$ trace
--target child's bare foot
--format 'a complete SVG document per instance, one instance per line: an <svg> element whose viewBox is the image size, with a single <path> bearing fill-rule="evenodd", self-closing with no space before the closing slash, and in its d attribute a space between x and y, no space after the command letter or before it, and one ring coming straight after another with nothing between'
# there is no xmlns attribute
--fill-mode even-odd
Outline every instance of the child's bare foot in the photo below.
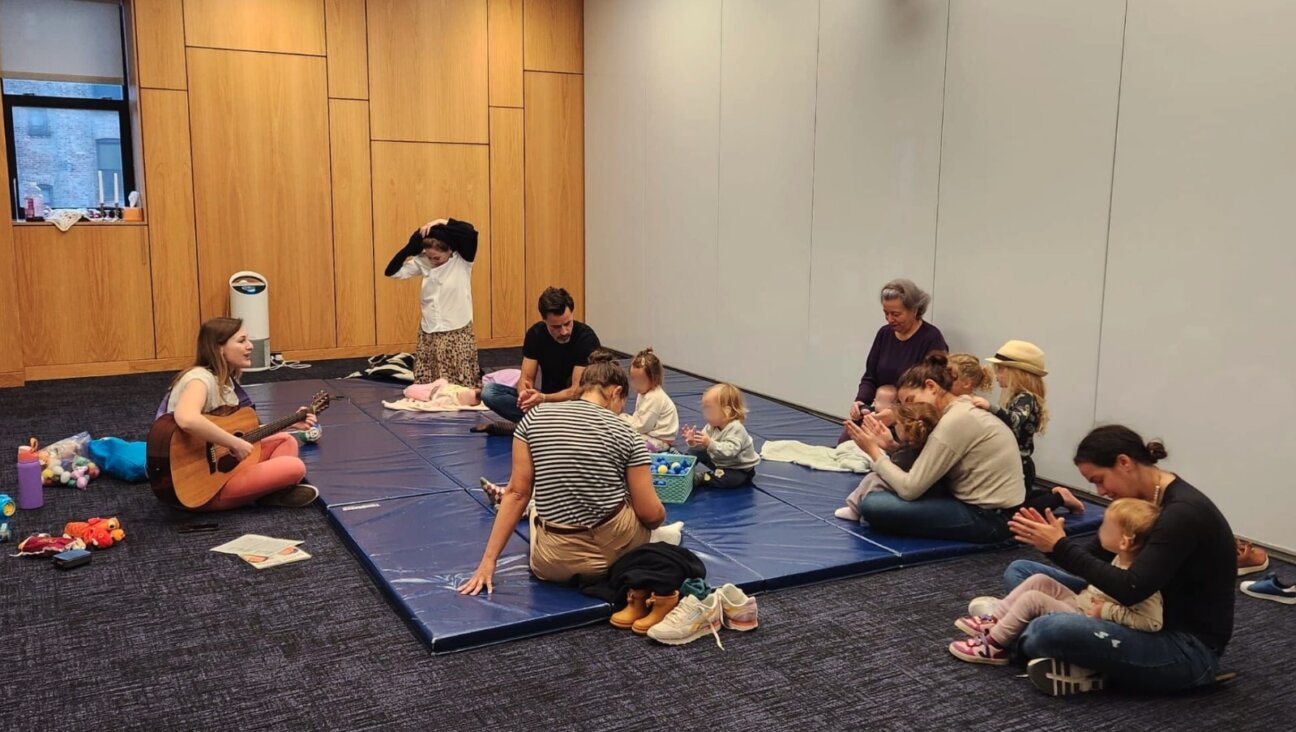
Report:
<svg viewBox="0 0 1296 732"><path fill-rule="evenodd" d="M1073 514L1082 514L1085 510L1085 504L1080 500L1067 488L1061 486L1057 486L1052 489L1052 492L1058 495L1062 500L1065 507Z"/></svg>

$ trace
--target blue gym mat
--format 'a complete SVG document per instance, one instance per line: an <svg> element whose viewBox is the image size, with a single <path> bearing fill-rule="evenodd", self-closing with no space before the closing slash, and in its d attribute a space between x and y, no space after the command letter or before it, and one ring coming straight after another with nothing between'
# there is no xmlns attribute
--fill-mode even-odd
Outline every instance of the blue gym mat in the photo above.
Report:
<svg viewBox="0 0 1296 732"><path fill-rule="evenodd" d="M332 522L396 608L434 653L456 651L605 620L611 607L573 589L540 583L527 570L528 525L520 522L500 560L493 598L462 598L452 589L476 568L494 517L478 487L480 477L503 482L511 472L511 440L470 433L472 425L495 416L489 412L419 413L386 410L381 404L401 397L399 385L355 379L282 382L247 388L264 418L279 417L304 404L320 389L342 396L324 416L323 438L301 452ZM862 477L767 461L758 468L753 487L726 490L698 489L685 504L667 504L668 521L685 521L683 545L702 557L712 586L732 582L750 592L772 590L929 562L1006 546L892 536L872 531L868 526L835 518L833 514ZM758 446L771 439L834 444L841 425L762 397L748 394L748 428ZM667 370L664 386L677 403L682 424L701 425L700 395L712 382ZM1102 508L1093 504L1083 515L1067 518L1070 533L1093 532L1101 521Z"/></svg>

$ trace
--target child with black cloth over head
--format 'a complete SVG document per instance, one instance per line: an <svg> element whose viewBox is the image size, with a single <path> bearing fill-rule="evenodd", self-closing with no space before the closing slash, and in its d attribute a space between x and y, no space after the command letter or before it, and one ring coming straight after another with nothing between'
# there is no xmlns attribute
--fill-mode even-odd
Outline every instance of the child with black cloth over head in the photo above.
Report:
<svg viewBox="0 0 1296 732"><path fill-rule="evenodd" d="M470 223L451 219L438 219L425 224L413 233L404 247L396 253L385 269L385 276L394 279L422 278L420 297L422 312L415 359L414 378L416 384L429 384L441 378L459 386L476 387L480 385L481 373L473 326L472 269L478 246L478 233Z"/></svg>

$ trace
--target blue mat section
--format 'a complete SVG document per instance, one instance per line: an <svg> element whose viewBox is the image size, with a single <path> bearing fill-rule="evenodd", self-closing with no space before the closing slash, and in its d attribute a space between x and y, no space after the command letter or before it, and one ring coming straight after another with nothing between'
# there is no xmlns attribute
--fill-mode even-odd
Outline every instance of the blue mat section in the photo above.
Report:
<svg viewBox="0 0 1296 732"><path fill-rule="evenodd" d="M538 581L529 573L526 543L514 536L498 560L493 596L464 597L455 590L476 569L494 516L461 491L450 493L331 508L328 516L402 615L433 652L446 652L481 646L604 620L610 613L610 605L570 589Z"/></svg>
<svg viewBox="0 0 1296 732"><path fill-rule="evenodd" d="M372 420L357 424L326 424L320 443L301 447L300 455L308 470L308 481L319 489L321 501L328 507L344 504L422 495L460 490L459 485L386 430L375 429Z"/></svg>
<svg viewBox="0 0 1296 732"><path fill-rule="evenodd" d="M333 523L416 634L435 652L454 651L605 620L610 607L571 589L539 583L527 571L529 526L520 522L500 561L493 598L460 598L453 589L475 569L494 518L477 486L481 476L502 483L511 474L512 440L468 433L468 428L491 413L409 413L383 409L382 401L401 397L401 386L358 380L278 382L248 388L264 417L278 417L306 403L318 390L346 396L324 415L324 438L301 452ZM832 516L862 476L813 470L789 464L765 462L758 468L754 488L697 490L687 503L667 505L668 521L685 521L684 546L698 554L707 565L710 585L732 582L753 593L933 561L1002 547L886 535ZM749 429L758 447L771 438L832 445L841 429L838 424L758 396L748 395ZM712 382L668 371L665 386L677 403L682 424L701 426L700 395ZM1092 532L1101 521L1102 509L1095 505L1079 517L1068 517L1069 533Z"/></svg>
<svg viewBox="0 0 1296 732"><path fill-rule="evenodd" d="M714 551L732 558L763 577L766 589L776 589L877 570L895 564L895 555L888 549L838 529L764 492L749 488L696 490L687 503L667 507L670 520L684 520L686 534Z"/></svg>
<svg viewBox="0 0 1296 732"><path fill-rule="evenodd" d="M506 482L511 473L513 439L474 434L461 436L448 436L424 432L422 424L414 422L392 423L383 424L387 431L452 478L462 487L476 490L483 476L495 482Z"/></svg>
<svg viewBox="0 0 1296 732"><path fill-rule="evenodd" d="M273 421L286 416L309 403L318 392L323 391L333 395L346 394L335 388L336 381L331 380L305 379L305 380L248 385L245 390L256 405L258 416L265 422ZM349 399L339 399L331 402L324 416L325 423L329 425L364 423L372 422L371 418Z"/></svg>

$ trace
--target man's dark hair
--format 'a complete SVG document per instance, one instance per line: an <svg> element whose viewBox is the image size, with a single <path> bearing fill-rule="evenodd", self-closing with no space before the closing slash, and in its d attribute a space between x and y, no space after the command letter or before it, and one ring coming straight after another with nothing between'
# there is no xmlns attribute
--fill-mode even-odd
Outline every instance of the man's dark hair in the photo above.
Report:
<svg viewBox="0 0 1296 732"><path fill-rule="evenodd" d="M542 318L552 315L561 315L569 309L574 310L574 301L568 291L562 288L549 287L541 295L538 302L538 308Z"/></svg>

